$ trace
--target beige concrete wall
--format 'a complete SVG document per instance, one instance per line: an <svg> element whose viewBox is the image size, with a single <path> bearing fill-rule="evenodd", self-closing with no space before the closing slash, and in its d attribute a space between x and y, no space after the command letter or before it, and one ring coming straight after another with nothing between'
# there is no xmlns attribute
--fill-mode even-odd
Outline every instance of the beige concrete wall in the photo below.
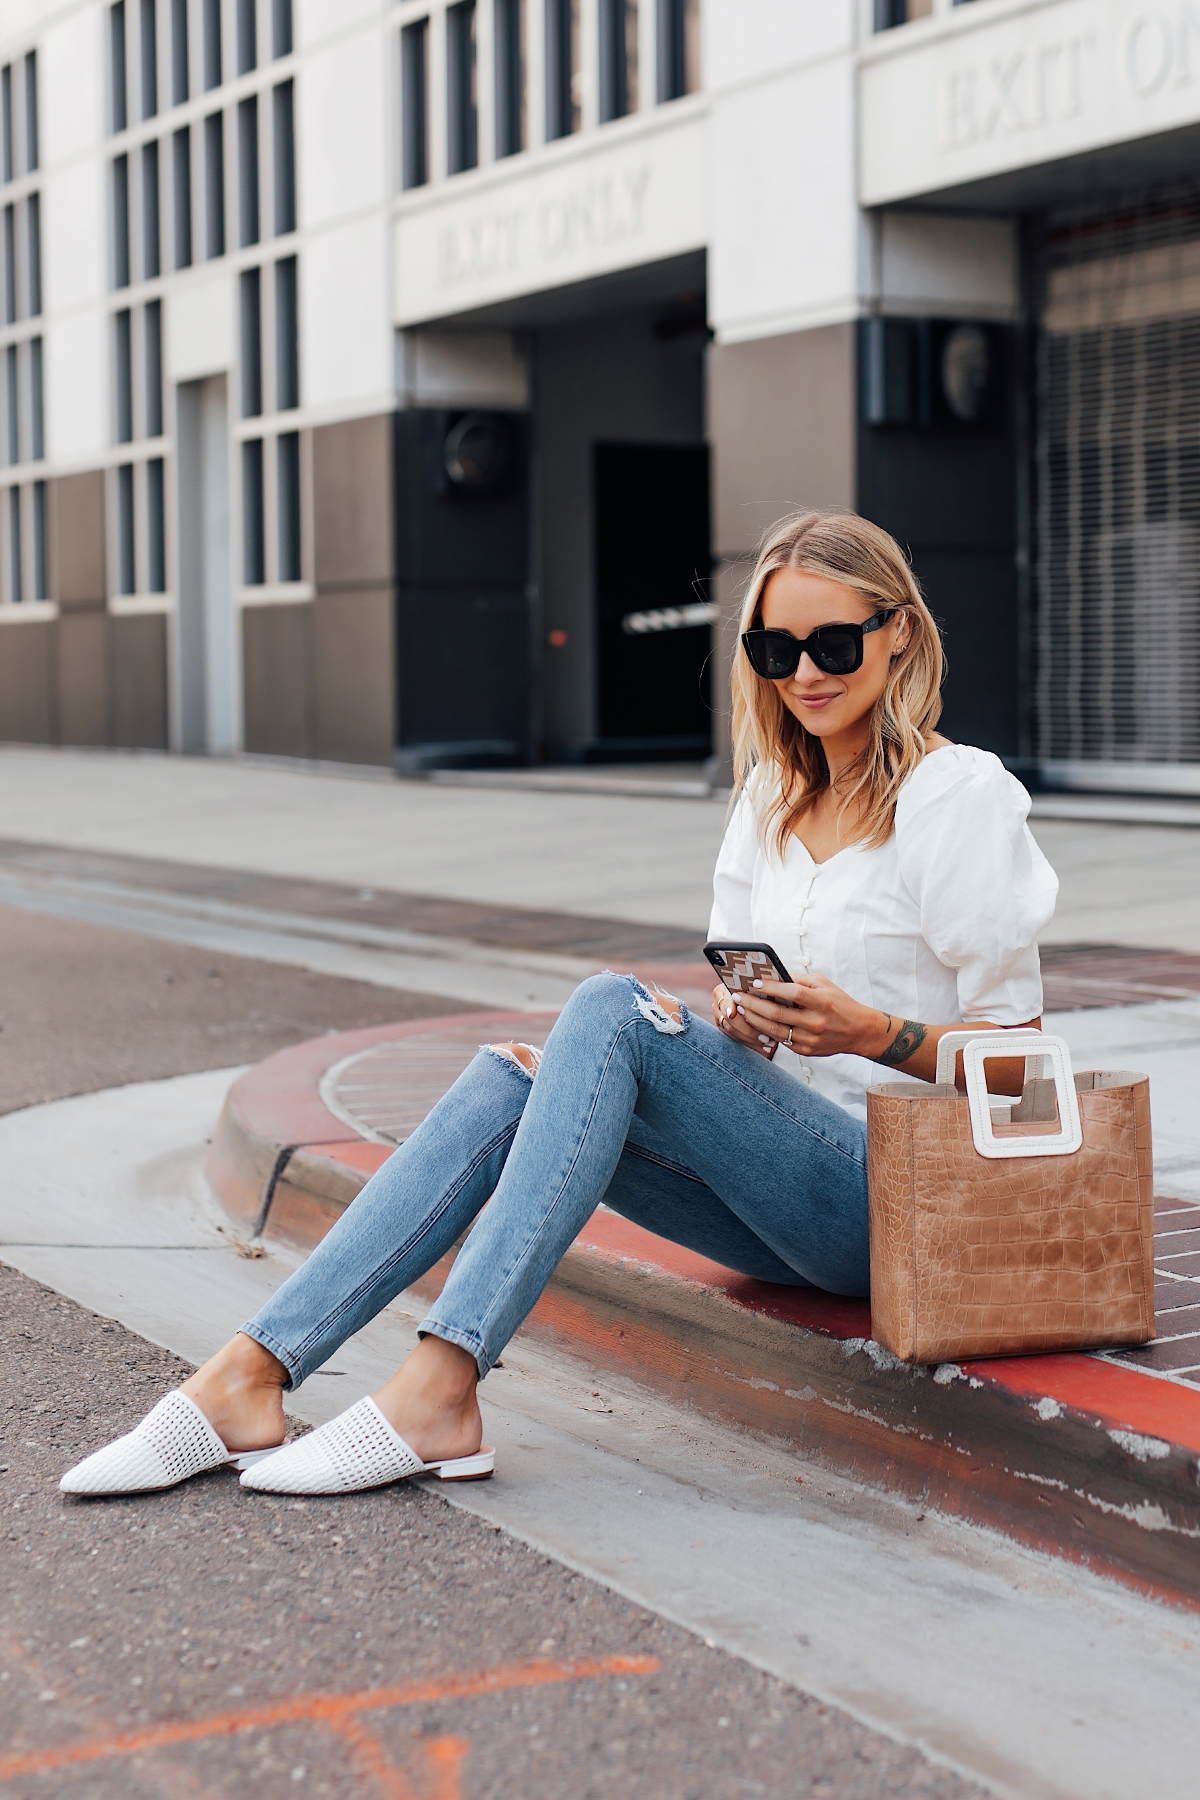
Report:
<svg viewBox="0 0 1200 1800"><path fill-rule="evenodd" d="M58 604L61 614L53 634L52 677L57 693L56 739L67 745L103 746L110 741L109 660L105 554L104 477L99 469L51 480L47 485L47 562L48 596Z"/></svg>
<svg viewBox="0 0 1200 1800"><path fill-rule="evenodd" d="M319 593L314 608L314 674L315 752L318 758L335 761L392 764L395 738L395 599L391 586L367 592Z"/></svg>
<svg viewBox="0 0 1200 1800"><path fill-rule="evenodd" d="M66 745L103 746L108 743L108 620L102 604L96 608L61 613L55 633L59 741Z"/></svg>
<svg viewBox="0 0 1200 1800"><path fill-rule="evenodd" d="M49 481L47 495L47 551L49 596L61 606L104 606L107 590L105 547L104 479L102 470L91 470Z"/></svg>
<svg viewBox="0 0 1200 1800"><path fill-rule="evenodd" d="M0 739L12 742L43 744L57 742L56 695L53 677L55 621L24 619L0 622Z"/></svg>
<svg viewBox="0 0 1200 1800"><path fill-rule="evenodd" d="M391 583L393 563L392 495L392 414L386 414L318 427L312 432L314 579L319 589Z"/></svg>
<svg viewBox="0 0 1200 1800"><path fill-rule="evenodd" d="M312 654L313 604L301 603L294 605L249 606L242 610L244 722L244 748L251 753L308 758L314 756Z"/></svg>
<svg viewBox="0 0 1200 1800"><path fill-rule="evenodd" d="M392 764L395 739L395 625L392 496L393 468L393 418L388 414L317 427L312 433L313 577L317 592L311 616L311 754L326 760Z"/></svg>
<svg viewBox="0 0 1200 1800"><path fill-rule="evenodd" d="M852 510L856 503L856 397L854 324L845 323L738 344L713 346L709 351L707 405L713 460L713 546L717 564L714 592L720 611L714 697L718 709L717 748L727 771L729 764L729 667L736 645L735 623L741 594L760 537L778 518L802 508Z"/></svg>
<svg viewBox="0 0 1200 1800"><path fill-rule="evenodd" d="M155 613L108 618L110 716L110 742L113 746L164 750L168 747L166 669L166 616Z"/></svg>
<svg viewBox="0 0 1200 1800"><path fill-rule="evenodd" d="M110 618L106 609L106 570L103 472L95 470L50 480L47 485L47 566L49 597L60 609L57 620L11 619L0 626L0 740L159 749L167 748L166 618L159 613Z"/></svg>
<svg viewBox="0 0 1200 1800"><path fill-rule="evenodd" d="M751 552L765 530L781 516L802 507L853 509L856 495L854 325L846 323L710 349L708 369L708 429L713 448L714 549L724 560Z"/></svg>
<svg viewBox="0 0 1200 1800"><path fill-rule="evenodd" d="M112 618L107 614L103 473L88 471L47 483L47 553L49 598L58 604L57 620L13 619L0 627L0 740L160 749L167 746L166 689L166 620L159 614Z"/></svg>

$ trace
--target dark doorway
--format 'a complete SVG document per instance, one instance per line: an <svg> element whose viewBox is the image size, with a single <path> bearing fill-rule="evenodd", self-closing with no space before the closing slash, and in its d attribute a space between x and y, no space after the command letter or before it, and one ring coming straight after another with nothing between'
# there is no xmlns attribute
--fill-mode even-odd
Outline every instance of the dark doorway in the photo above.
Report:
<svg viewBox="0 0 1200 1800"><path fill-rule="evenodd" d="M710 754L712 737L711 684L709 457L707 445L597 444L594 450L594 510L599 688L599 741L590 752L596 760L703 758Z"/></svg>
<svg viewBox="0 0 1200 1800"><path fill-rule="evenodd" d="M397 413L396 474L397 646L399 665L398 764L408 770L516 765L530 760L527 420L519 413L414 409Z"/></svg>

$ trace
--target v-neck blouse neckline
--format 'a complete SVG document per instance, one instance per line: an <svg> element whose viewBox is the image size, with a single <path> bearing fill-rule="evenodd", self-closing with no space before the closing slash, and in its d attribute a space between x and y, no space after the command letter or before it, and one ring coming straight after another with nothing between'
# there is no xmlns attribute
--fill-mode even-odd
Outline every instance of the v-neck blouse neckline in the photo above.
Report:
<svg viewBox="0 0 1200 1800"><path fill-rule="evenodd" d="M804 840L794 831L788 831L789 840L798 843L804 850L815 868L821 868L854 850L860 850L875 847L869 846L858 840L845 845L828 857L818 861L812 854ZM950 741L927 751L917 767L921 768L933 757L944 751L963 748Z"/></svg>

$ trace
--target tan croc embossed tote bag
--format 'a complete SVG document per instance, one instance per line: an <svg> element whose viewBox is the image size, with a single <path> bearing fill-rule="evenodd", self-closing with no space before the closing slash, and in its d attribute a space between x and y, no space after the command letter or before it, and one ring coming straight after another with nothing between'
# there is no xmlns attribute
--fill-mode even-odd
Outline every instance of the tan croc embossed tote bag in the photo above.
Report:
<svg viewBox="0 0 1200 1800"><path fill-rule="evenodd" d="M995 1356L1143 1344L1154 1338L1152 1161L1148 1076L1098 1069L1074 1075L1064 1041L1024 1029L1015 1032L949 1032L940 1040L935 1085L889 1082L867 1093L872 1331L876 1341L906 1363L936 1363ZM985 1060L1025 1053L1025 1085L1019 1102L987 1095ZM967 1096L954 1087L954 1059L963 1050Z"/></svg>

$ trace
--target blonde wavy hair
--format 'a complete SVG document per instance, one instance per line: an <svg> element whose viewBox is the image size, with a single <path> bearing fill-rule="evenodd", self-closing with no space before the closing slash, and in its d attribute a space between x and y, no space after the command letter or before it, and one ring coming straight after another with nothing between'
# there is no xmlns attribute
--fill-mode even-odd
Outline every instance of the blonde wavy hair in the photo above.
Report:
<svg viewBox="0 0 1200 1800"><path fill-rule="evenodd" d="M886 686L874 709L868 744L851 768L838 819L852 807L858 819L855 840L873 848L891 837L899 789L926 755L926 738L940 718L944 658L939 632L905 554L888 532L851 513L803 512L784 519L767 531L740 611L739 634L755 626L767 580L778 570L793 568L856 589L865 599L907 614L911 622L907 645L891 665ZM810 810L831 782L822 742L786 709L773 682L756 675L739 644L732 672L732 728L736 798L748 788L756 771L777 777L777 791L758 821L765 840L769 833L780 856L793 826Z"/></svg>

